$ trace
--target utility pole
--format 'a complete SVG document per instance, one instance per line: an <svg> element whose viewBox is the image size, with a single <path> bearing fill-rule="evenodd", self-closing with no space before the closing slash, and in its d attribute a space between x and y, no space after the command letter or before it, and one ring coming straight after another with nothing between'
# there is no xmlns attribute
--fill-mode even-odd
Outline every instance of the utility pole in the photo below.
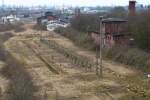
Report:
<svg viewBox="0 0 150 100"><path fill-rule="evenodd" d="M97 65L96 72L99 77L103 77L103 69L102 56L103 40L103 36L102 25L102 21L103 17L101 15L100 17L100 24L99 37L99 57L98 54L98 49L96 49L96 60L97 58L96 65Z"/></svg>
<svg viewBox="0 0 150 100"><path fill-rule="evenodd" d="M103 42L103 34L102 27L103 29L102 25L102 21L103 17L101 15L100 17L100 76L103 77L103 70L102 72L103 68L102 58L102 54Z"/></svg>

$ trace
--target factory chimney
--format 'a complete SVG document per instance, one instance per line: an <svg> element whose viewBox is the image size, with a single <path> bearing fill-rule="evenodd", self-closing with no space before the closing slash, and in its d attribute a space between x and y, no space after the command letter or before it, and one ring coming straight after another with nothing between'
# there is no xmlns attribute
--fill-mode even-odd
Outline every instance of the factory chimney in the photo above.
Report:
<svg viewBox="0 0 150 100"><path fill-rule="evenodd" d="M131 16L135 15L136 11L136 1L134 0L130 0L129 3L129 15Z"/></svg>
<svg viewBox="0 0 150 100"><path fill-rule="evenodd" d="M76 8L75 11L75 16L78 17L80 16L80 12L81 13L79 8Z"/></svg>

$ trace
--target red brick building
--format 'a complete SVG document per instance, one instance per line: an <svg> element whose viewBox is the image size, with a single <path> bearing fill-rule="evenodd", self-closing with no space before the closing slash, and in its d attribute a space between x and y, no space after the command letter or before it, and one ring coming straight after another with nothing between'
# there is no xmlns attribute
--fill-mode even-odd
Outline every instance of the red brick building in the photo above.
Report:
<svg viewBox="0 0 150 100"><path fill-rule="evenodd" d="M130 35L128 34L126 34L125 29L124 31L126 24L127 21L125 20L120 19L116 18L106 18L108 19L103 19L103 42L104 46L108 47L112 47L114 44L123 45L128 45L130 40ZM101 44L100 43L100 37L99 32L95 32L91 31L92 32L89 32L92 38L97 45Z"/></svg>

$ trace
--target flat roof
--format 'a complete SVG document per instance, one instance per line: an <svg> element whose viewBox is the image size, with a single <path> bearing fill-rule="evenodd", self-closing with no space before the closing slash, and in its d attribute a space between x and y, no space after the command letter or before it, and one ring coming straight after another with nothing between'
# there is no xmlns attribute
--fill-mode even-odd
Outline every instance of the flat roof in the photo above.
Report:
<svg viewBox="0 0 150 100"><path fill-rule="evenodd" d="M120 18L108 18L101 20L104 22L102 23L114 22L126 22L128 21Z"/></svg>

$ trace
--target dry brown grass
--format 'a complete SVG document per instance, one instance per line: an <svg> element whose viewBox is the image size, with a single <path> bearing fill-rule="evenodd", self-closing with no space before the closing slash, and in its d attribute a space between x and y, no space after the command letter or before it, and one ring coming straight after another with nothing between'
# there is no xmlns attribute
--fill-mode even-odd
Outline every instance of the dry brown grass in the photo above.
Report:
<svg viewBox="0 0 150 100"><path fill-rule="evenodd" d="M36 100L33 94L34 92L37 88L33 86L32 80L30 76L28 74L24 68L24 64L19 62L19 61L14 58L10 53L6 51L4 45L3 47L3 42L4 42L12 36L10 32L9 34L3 34L0 38L2 38L0 45L0 60L4 61L6 63L5 67L2 68L0 72L3 76L4 77L9 80L10 80L10 84L8 86L6 91L7 91L5 95L3 96L2 100Z"/></svg>

